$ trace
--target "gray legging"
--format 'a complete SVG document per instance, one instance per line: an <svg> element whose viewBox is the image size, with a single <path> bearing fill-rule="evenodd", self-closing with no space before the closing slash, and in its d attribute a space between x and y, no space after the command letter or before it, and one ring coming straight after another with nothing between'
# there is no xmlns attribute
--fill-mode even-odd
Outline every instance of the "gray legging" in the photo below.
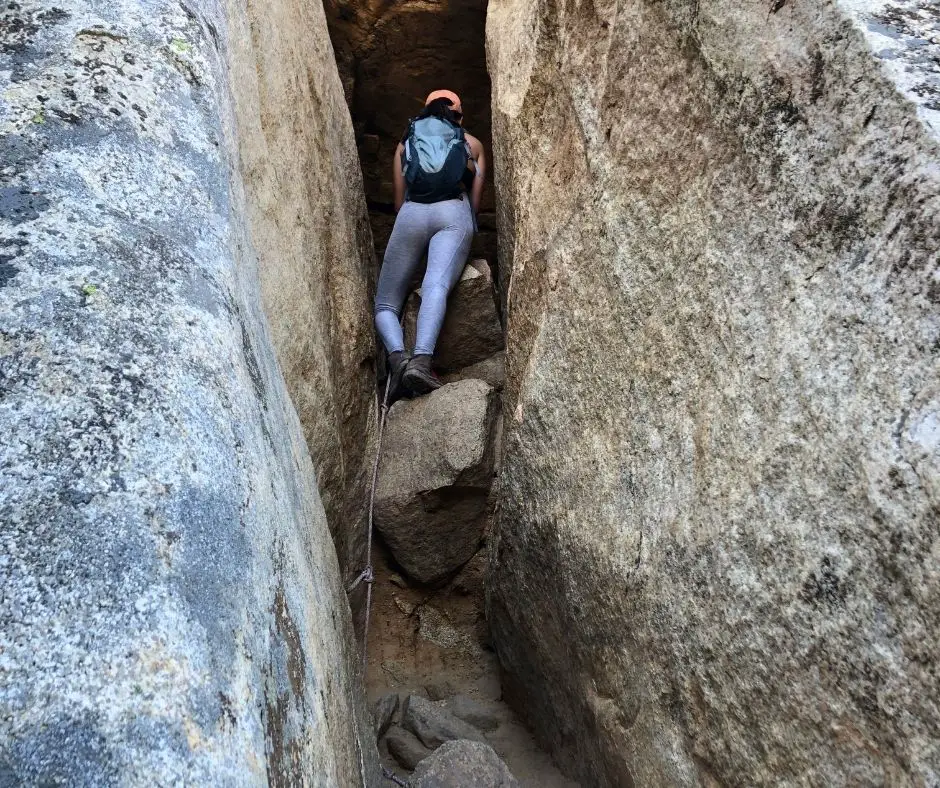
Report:
<svg viewBox="0 0 940 788"><path fill-rule="evenodd" d="M424 252L428 252L428 263L422 286L421 303L417 320L415 354L432 354L443 323L449 292L459 279L466 261L474 232L474 222L469 198L465 197L428 204L405 202L398 214L386 250L378 282L375 304L375 325L388 352L404 350L404 340L399 318L413 278Z"/></svg>

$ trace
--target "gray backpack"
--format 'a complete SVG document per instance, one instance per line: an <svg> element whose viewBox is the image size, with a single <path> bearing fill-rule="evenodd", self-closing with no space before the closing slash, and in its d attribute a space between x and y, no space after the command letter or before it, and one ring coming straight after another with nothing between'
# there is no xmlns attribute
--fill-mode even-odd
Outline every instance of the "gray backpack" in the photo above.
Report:
<svg viewBox="0 0 940 788"><path fill-rule="evenodd" d="M435 116L413 118L403 142L402 166L407 186L407 199L415 202L428 203L457 198L463 194L462 181L468 162L469 155L463 129L460 125Z"/></svg>

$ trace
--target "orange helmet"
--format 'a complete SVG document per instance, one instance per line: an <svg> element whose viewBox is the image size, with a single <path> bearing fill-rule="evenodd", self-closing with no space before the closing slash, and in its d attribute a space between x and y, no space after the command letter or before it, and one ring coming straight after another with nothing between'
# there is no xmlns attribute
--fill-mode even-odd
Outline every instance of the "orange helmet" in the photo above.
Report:
<svg viewBox="0 0 940 788"><path fill-rule="evenodd" d="M439 90L431 92L426 99L425 104L426 105L439 98L445 98L449 100L454 110L458 112L462 112L461 102L459 96L454 92L447 90Z"/></svg>

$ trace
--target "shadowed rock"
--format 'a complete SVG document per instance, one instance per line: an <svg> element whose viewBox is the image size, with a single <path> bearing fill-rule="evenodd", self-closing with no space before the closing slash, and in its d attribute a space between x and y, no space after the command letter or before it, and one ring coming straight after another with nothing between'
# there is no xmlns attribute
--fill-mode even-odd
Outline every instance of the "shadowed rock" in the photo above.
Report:
<svg viewBox="0 0 940 788"><path fill-rule="evenodd" d="M376 493L376 524L397 561L410 576L423 583L436 583L446 578L472 557L478 548L486 524L487 494L492 481L493 459L493 434L497 405L492 389L482 381L466 380L447 385L426 396L397 402L389 412Z"/></svg>
<svg viewBox="0 0 940 788"><path fill-rule="evenodd" d="M495 295L489 266L485 260L476 259L469 262L465 267L460 279L451 292L444 321L434 354L434 368L443 373L462 369L486 360L503 350L503 333L496 309ZM404 324L407 347L413 347L421 293L419 288L408 300L405 311ZM460 377L473 377L468 374ZM487 371L491 375L499 374Z"/></svg>
<svg viewBox="0 0 940 788"><path fill-rule="evenodd" d="M420 762L432 753L432 749L424 745L412 732L394 724L389 729L385 738L385 742L389 752L396 761L404 768L410 771L415 769Z"/></svg>
<svg viewBox="0 0 940 788"><path fill-rule="evenodd" d="M392 723L395 713L398 709L399 705L399 697L397 693L393 692L384 695L375 702L372 710L374 726L377 739L381 738Z"/></svg>
<svg viewBox="0 0 940 788"><path fill-rule="evenodd" d="M481 742L485 742L483 735L473 726L457 717L445 709L418 695L410 695L403 706L402 713L402 726L414 733L424 745L433 749L448 741L463 739Z"/></svg>

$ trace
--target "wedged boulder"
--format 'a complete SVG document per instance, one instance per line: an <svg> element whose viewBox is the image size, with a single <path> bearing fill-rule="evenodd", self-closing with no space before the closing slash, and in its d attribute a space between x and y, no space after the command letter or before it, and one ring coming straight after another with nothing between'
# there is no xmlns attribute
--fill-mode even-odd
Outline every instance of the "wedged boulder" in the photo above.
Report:
<svg viewBox="0 0 940 788"><path fill-rule="evenodd" d="M503 350L503 334L497 311L492 277L487 260L477 259L468 262L458 282L451 292L444 321L434 354L434 368L442 373L459 370L487 359ZM406 305L404 324L407 347L413 347L421 293L420 287L409 299Z"/></svg>
<svg viewBox="0 0 940 788"><path fill-rule="evenodd" d="M486 525L488 492L492 481L494 450L493 435L498 405L492 388L482 381L466 380L446 385L428 395L412 400L400 400L389 411L376 491L375 522L396 560L410 577L423 583L437 583L456 571L476 553Z"/></svg>
<svg viewBox="0 0 940 788"><path fill-rule="evenodd" d="M389 752L399 765L412 772L421 761L432 753L433 749L426 746L418 739L414 733L397 725L392 725L385 736L385 743Z"/></svg>
<svg viewBox="0 0 940 788"><path fill-rule="evenodd" d="M418 695L409 695L402 709L402 726L416 735L424 745L432 749L437 748L445 742L462 739L485 743L485 739L478 729L456 716L446 709Z"/></svg>
<svg viewBox="0 0 940 788"><path fill-rule="evenodd" d="M445 743L432 754L419 763L409 783L412 788L519 788L519 784L506 765L489 745L475 741L460 740Z"/></svg>
<svg viewBox="0 0 940 788"><path fill-rule="evenodd" d="M239 164L257 154L239 134L240 113L261 110L237 74L251 70L272 38L303 54L278 64L286 81L312 92L290 97L322 129L321 146L352 132L330 108L342 105L321 11L285 1L253 18L257 4L155 1L110 3L72 0L57 7L41 2L9 3L2 10L0 63L0 435L0 782L4 785L145 786L156 785L379 784L378 764L343 585L308 447L278 365L259 288L259 224L252 226ZM321 148L306 152L309 166L338 182L338 201L354 193L355 172L343 172L340 157ZM330 356L329 317L315 309L310 353ZM277 180L296 177L296 158L267 149ZM251 199L276 200L275 192L256 191ZM334 386L356 383L336 374Z"/></svg>
<svg viewBox="0 0 940 788"><path fill-rule="evenodd" d="M500 270L508 286L504 461L487 581L487 617L506 678L504 689L563 765L585 785L933 785L940 773L940 585L937 520L940 482L940 387L937 376L940 220L940 114L936 109L937 5L912 1L807 3L746 0L635 0L620 4L489 0L488 36L500 215Z"/></svg>

